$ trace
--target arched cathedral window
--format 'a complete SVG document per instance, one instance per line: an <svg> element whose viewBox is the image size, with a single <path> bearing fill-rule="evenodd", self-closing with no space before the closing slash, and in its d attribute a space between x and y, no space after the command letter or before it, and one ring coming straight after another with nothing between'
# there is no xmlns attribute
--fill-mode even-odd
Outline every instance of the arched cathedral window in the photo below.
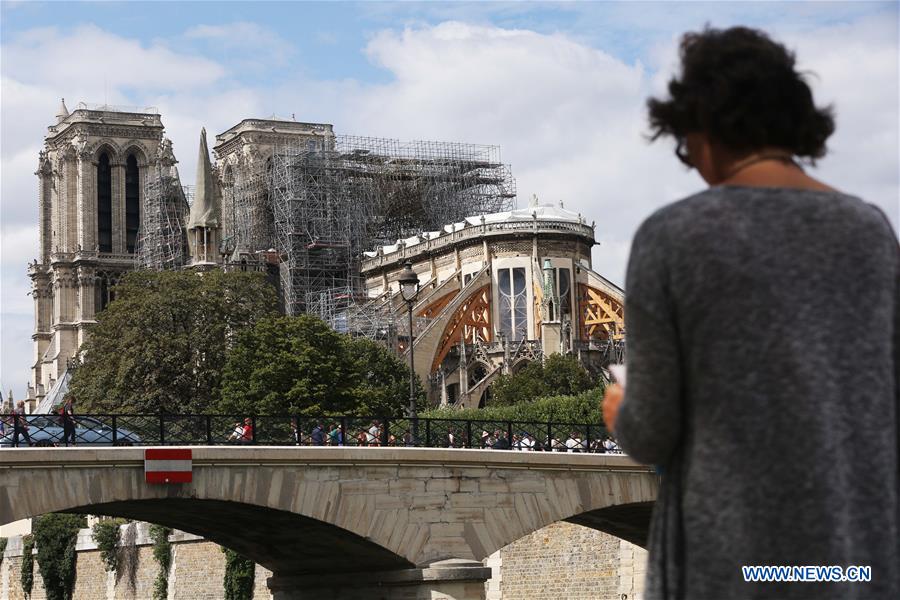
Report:
<svg viewBox="0 0 900 600"><path fill-rule="evenodd" d="M499 303L500 331L508 340L515 341L527 339L527 306L526 275L525 268L519 267L498 269L499 291Z"/></svg>
<svg viewBox="0 0 900 600"><path fill-rule="evenodd" d="M97 169L97 225L98 236L97 240L100 252L112 252L112 190L111 171L109 155L104 151L99 157Z"/></svg>
<svg viewBox="0 0 900 600"><path fill-rule="evenodd" d="M136 158L134 154L130 154L127 159L126 166L125 197L126 221L126 248L128 253L134 253L140 222L140 185L139 169Z"/></svg>

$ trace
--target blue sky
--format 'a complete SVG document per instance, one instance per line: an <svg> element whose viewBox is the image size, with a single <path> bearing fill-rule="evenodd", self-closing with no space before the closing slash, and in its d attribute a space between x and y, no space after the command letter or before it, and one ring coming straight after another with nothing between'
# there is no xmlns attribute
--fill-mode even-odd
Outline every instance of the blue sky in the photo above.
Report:
<svg viewBox="0 0 900 600"><path fill-rule="evenodd" d="M338 133L499 144L516 177L521 205L534 193L543 201L562 202L598 224L595 269L621 283L633 231L653 209L704 187L698 178L674 163L668 143L646 144L643 105L648 94L660 94L676 63L678 35L708 23L718 27L740 24L763 28L797 51L800 67L816 72L810 80L818 101L837 107L838 131L814 174L883 207L897 228L900 175L898 171L898 2L677 2L608 3L389 3L187 2L75 3L3 2L0 15L0 180L0 388L22 397L31 361L31 303L25 266L37 253L36 163L43 136L63 96L71 109L78 101L158 107L180 163L183 183L192 184L199 129L218 133L245 117L277 115L333 123Z"/></svg>

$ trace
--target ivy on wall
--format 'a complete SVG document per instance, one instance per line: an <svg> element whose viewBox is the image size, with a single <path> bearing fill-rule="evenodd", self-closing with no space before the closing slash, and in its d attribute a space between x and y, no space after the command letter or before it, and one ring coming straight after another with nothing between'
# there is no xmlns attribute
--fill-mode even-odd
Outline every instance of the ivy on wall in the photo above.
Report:
<svg viewBox="0 0 900 600"><path fill-rule="evenodd" d="M47 600L71 600L76 576L76 563L77 559L76 544L79 530L86 526L86 517L82 515L58 513L50 513L35 519L33 527L34 544L37 548L37 560L46 593Z"/></svg>
<svg viewBox="0 0 900 600"><path fill-rule="evenodd" d="M33 586L33 569L34 559L33 555L34 543L34 539L33 535L27 535L23 537L23 551L20 578L21 585L26 598L30 597Z"/></svg>
<svg viewBox="0 0 900 600"><path fill-rule="evenodd" d="M115 518L113 519L103 519L94 524L92 528L92 537L97 546L106 570L112 572L118 570L118 558L120 542L120 526L128 522L126 519Z"/></svg>
<svg viewBox="0 0 900 600"><path fill-rule="evenodd" d="M138 554L138 549L136 543L137 539L138 525L133 522L129 522L122 533L119 543L120 545L117 555L117 560L116 581L118 583L123 580L131 597L136 597L137 584Z"/></svg>
<svg viewBox="0 0 900 600"><path fill-rule="evenodd" d="M149 530L150 537L153 541L153 556L159 566L159 570L154 583L153 592L153 600L167 600L168 590L168 579L172 558L172 548L168 538L172 531L171 529L160 525L151 524Z"/></svg>
<svg viewBox="0 0 900 600"><path fill-rule="evenodd" d="M230 549L222 548L226 556L224 580L224 600L252 600L253 596L255 573L255 563L251 560Z"/></svg>
<svg viewBox="0 0 900 600"><path fill-rule="evenodd" d="M7 545L8 539L4 537L0 537L0 565L1 567L4 559L4 555Z"/></svg>

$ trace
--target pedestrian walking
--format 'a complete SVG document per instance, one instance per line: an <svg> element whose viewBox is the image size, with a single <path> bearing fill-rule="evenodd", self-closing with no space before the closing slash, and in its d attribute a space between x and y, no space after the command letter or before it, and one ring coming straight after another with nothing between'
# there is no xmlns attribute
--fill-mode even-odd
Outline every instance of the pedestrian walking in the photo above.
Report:
<svg viewBox="0 0 900 600"><path fill-rule="evenodd" d="M64 433L63 438L64 445L68 448L70 441L73 446L76 444L76 433L74 413L74 405L75 399L73 394L70 393L65 396L64 402L60 411Z"/></svg>
<svg viewBox="0 0 900 600"><path fill-rule="evenodd" d="M318 446L325 445L325 438L326 434L323 427L321 422L316 422L315 426L311 433L312 444Z"/></svg>
<svg viewBox="0 0 900 600"><path fill-rule="evenodd" d="M18 447L18 443L20 435L29 446L33 445L28 431L29 427L27 421L24 401L20 400L13 412L13 447Z"/></svg>

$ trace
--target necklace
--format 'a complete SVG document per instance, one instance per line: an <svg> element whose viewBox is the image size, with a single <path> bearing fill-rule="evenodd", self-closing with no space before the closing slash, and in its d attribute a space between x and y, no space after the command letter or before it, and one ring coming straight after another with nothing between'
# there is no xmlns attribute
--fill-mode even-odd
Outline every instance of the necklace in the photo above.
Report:
<svg viewBox="0 0 900 600"><path fill-rule="evenodd" d="M781 162L788 163L800 169L800 167L793 159L791 153L780 151L769 152L753 155L742 160L732 166L732 167L722 180L727 181L748 167L757 163L770 160L776 160Z"/></svg>

